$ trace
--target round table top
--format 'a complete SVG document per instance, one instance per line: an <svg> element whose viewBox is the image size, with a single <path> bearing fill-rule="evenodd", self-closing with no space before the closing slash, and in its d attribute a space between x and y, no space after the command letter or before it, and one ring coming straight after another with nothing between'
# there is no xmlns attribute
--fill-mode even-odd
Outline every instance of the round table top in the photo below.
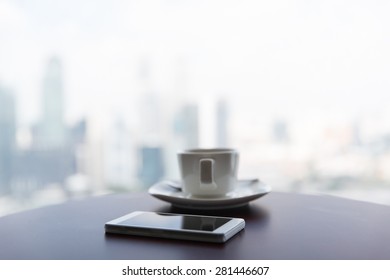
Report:
<svg viewBox="0 0 390 280"><path fill-rule="evenodd" d="M194 259L326 259L390 259L390 206L381 205L321 195L313 195L273 192L243 207L229 210L195 211L178 209L145 193L132 193L109 195L73 201L14 214L0 218L0 259L105 259L177 259L181 260ZM214 244L201 242L105 234L104 226L106 222L136 210L238 217L245 218L246 228L225 244Z"/></svg>

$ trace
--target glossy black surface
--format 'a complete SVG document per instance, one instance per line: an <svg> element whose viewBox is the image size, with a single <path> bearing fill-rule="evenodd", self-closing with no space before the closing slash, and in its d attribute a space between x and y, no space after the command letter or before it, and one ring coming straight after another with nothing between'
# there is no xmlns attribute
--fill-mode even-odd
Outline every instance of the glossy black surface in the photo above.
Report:
<svg viewBox="0 0 390 280"><path fill-rule="evenodd" d="M245 207L236 209L212 211L192 211L175 208L144 193L138 194L111 195L86 199L15 214L0 218L0 259L390 259L390 207L386 206L326 196L305 195L274 192L251 203ZM246 220L246 228L225 244L214 244L133 236L106 235L104 231L104 223L136 210L240 217Z"/></svg>

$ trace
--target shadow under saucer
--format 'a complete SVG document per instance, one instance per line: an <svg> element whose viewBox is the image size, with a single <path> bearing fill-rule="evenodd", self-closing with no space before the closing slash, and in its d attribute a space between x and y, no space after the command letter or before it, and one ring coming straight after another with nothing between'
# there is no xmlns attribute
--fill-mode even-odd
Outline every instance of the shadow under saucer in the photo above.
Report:
<svg viewBox="0 0 390 280"><path fill-rule="evenodd" d="M211 216L233 217L242 218L247 221L260 220L264 220L268 218L269 214L268 210L263 207L256 205L251 204L247 204L242 206L234 208L220 209L195 209L181 208L176 206L168 205L155 210L159 212L182 214L204 215Z"/></svg>

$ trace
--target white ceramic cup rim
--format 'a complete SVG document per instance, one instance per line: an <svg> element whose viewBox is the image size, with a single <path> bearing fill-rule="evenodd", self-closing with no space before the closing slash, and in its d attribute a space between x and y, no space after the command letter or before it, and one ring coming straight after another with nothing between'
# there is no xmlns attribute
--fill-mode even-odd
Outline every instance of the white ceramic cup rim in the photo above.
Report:
<svg viewBox="0 0 390 280"><path fill-rule="evenodd" d="M233 153L237 153L237 150L233 148L197 148L195 149L188 149L181 151L178 152L178 154L195 154L193 155L202 154L218 154Z"/></svg>

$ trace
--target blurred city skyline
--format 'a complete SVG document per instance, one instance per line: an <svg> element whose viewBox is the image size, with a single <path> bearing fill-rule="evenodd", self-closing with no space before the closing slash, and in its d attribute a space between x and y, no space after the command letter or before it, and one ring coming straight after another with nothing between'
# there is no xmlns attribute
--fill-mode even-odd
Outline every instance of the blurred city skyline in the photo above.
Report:
<svg viewBox="0 0 390 280"><path fill-rule="evenodd" d="M11 199L22 201L21 205L31 206L34 193L42 193L42 204L83 195L116 191L144 190L160 178L178 176L176 150L187 147L229 146L237 148L241 153L239 173L241 177L258 177L273 186L274 190L305 192L320 192L390 204L390 104L387 100L390 89L390 32L389 3L382 1L328 1L324 3L280 0L267 3L255 1L177 1L173 0L131 1L55 1L43 0L39 2L0 0L0 174L0 184Z"/></svg>
<svg viewBox="0 0 390 280"><path fill-rule="evenodd" d="M178 79L185 79L183 98L197 100L201 97L228 95L236 103L261 109L267 114L284 114L288 117L304 114L326 115L330 108L337 119L354 118L361 115L387 111L387 105L380 101L386 97L390 87L387 77L390 71L389 36L387 27L390 23L386 11L389 7L387 2L353 1L328 1L324 3L277 1L270 3L259 3L255 1L153 1L146 3L139 1L85 1L81 3L73 1L41 1L40 5L22 1L0 1L0 33L3 39L0 48L0 80L5 86L13 88L20 102L19 122L30 124L40 117L39 99L41 88L41 74L46 61L53 55L61 57L64 64L65 89L67 93L65 119L69 124L88 114L108 115L118 111L127 119L137 118L129 112L141 92L138 80L139 63L146 58L150 66L150 88L156 91L164 100L177 98ZM185 72L184 77L177 75L178 70ZM91 99L95 100L93 108L88 104Z"/></svg>

